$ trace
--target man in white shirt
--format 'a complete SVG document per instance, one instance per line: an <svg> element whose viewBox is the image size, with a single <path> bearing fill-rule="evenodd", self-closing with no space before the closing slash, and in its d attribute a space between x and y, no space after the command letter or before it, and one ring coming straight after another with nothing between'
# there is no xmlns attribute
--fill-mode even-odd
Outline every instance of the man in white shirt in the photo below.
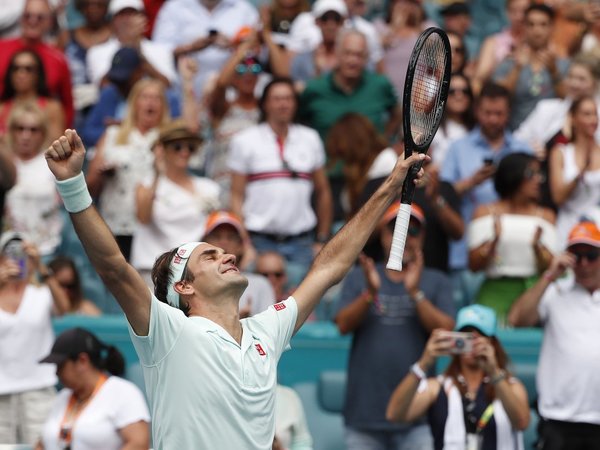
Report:
<svg viewBox="0 0 600 450"><path fill-rule="evenodd" d="M111 0L108 13L112 16L111 22L113 29L114 36L106 42L92 47L87 52L86 60L90 78L95 85L100 85L111 66L112 59L117 51L122 47L130 47L138 49L143 58L143 64L145 75L159 79L168 86L177 81L177 72L175 66L174 59L168 46L148 40L143 35L147 26L147 20L142 0Z"/></svg>
<svg viewBox="0 0 600 450"><path fill-rule="evenodd" d="M236 257L204 242L188 243L159 256L153 269L154 295L149 292L142 277L127 263L109 229L94 208L82 173L85 151L81 140L73 130L67 130L61 138L53 142L46 152L47 163L56 178L59 191L79 237L94 267L121 306L131 327L130 333L142 365L153 419L153 442L157 449L218 449L271 450L273 441L275 418L274 406L278 361L294 333L301 327L328 288L341 280L351 267L384 212L401 190L408 168L429 158L417 153L405 160L399 160L391 174L368 202L320 252L306 277L291 297L270 307L266 312L247 319L239 320L239 299L249 282L236 267Z"/></svg>
<svg viewBox="0 0 600 450"><path fill-rule="evenodd" d="M600 231L594 222L582 222L574 227L570 233L566 252L556 257L549 268L534 286L521 295L513 305L508 317L510 324L514 326L535 326L541 323L544 329L544 334L537 374L538 408L542 421L540 429L540 450L580 450L600 448L600 344L600 245ZM573 274L561 279L567 269L572 269Z"/></svg>

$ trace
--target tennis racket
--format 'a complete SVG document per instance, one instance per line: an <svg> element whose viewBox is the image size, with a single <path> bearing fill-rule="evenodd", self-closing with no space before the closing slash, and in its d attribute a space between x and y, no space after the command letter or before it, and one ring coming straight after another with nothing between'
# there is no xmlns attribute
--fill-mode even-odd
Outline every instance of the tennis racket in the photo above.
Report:
<svg viewBox="0 0 600 450"><path fill-rule="evenodd" d="M417 41L411 55L407 71L403 95L403 121L405 152L405 158L410 157L414 151L421 153L426 153L431 142L438 129L445 107L449 87L451 67L451 51L448 38L444 31L438 28L432 27L422 32ZM387 269L402 271L402 261L410 217L412 201L415 187L414 180L422 166L422 162L412 166L404 181L401 198L401 204L396 221Z"/></svg>

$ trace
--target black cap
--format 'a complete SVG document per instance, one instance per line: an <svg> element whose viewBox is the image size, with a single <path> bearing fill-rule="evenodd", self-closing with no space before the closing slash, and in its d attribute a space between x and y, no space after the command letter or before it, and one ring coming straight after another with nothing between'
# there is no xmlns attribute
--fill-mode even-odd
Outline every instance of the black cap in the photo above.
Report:
<svg viewBox="0 0 600 450"><path fill-rule="evenodd" d="M440 14L444 16L470 15L470 11L468 5L464 2L454 2L445 7L441 9Z"/></svg>
<svg viewBox="0 0 600 450"><path fill-rule="evenodd" d="M68 359L75 358L81 353L86 353L90 355L98 355L105 346L100 342L97 337L85 329L79 328L74 328L65 331L58 336L52 348L51 353L41 360L40 363L52 363L59 365Z"/></svg>
<svg viewBox="0 0 600 450"><path fill-rule="evenodd" d="M136 70L141 66L142 60L137 49L129 47L121 47L115 54L112 60L111 67L106 77L111 81L116 83L128 81Z"/></svg>

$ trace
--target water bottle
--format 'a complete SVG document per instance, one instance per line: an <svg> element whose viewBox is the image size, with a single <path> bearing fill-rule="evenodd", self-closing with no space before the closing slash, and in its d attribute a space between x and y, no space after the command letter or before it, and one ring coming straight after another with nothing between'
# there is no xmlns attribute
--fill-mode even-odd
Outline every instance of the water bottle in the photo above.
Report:
<svg viewBox="0 0 600 450"><path fill-rule="evenodd" d="M13 261L18 265L19 270L18 279L24 279L27 275L27 259L28 257L25 251L21 240L13 239L7 243L5 247L3 252L5 256Z"/></svg>

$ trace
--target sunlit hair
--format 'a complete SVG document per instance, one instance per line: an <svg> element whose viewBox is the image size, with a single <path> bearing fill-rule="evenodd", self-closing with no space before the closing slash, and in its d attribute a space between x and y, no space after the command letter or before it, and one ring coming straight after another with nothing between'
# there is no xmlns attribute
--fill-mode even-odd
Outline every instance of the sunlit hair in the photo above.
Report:
<svg viewBox="0 0 600 450"><path fill-rule="evenodd" d="M446 377L451 378L458 389L462 396L466 396L466 386L457 379L461 373L460 368L460 355L454 355L448 367L445 372ZM511 374L508 369L509 359L507 354L499 341L496 337L489 337L491 343L494 349L498 366L498 367L506 372L509 378ZM495 398L495 391L493 383L487 383L484 388L487 401L491 403Z"/></svg>
<svg viewBox="0 0 600 450"><path fill-rule="evenodd" d="M594 49L585 52L579 53L574 56L571 61L571 68L575 65L584 67L592 76L597 89L598 80L600 82L600 48L595 47Z"/></svg>
<svg viewBox="0 0 600 450"><path fill-rule="evenodd" d="M153 87L158 87L161 93L162 109L162 117L156 127L160 128L167 124L171 118L168 102L166 96L166 90L164 85L161 81L153 79L142 79L135 83L127 99L127 112L119 128L116 138L116 144L125 146L128 142L130 133L136 128L137 116L136 104L139 97L146 88Z"/></svg>
<svg viewBox="0 0 600 450"><path fill-rule="evenodd" d="M387 141L380 135L371 121L363 115L356 113L348 113L343 116L332 126L327 135L326 146L329 157L329 164L333 165L339 158L344 161L345 184L349 195L351 209L353 213L358 207L359 197L368 180L368 171L374 160L388 145Z"/></svg>
<svg viewBox="0 0 600 450"><path fill-rule="evenodd" d="M34 101L28 101L16 104L11 109L7 124L10 131L13 127L17 125L21 118L27 115L31 115L35 116L39 127L41 127L44 140L47 138L48 128L48 118L46 112L39 107ZM14 143L12 137L13 133L11 131L8 135L8 141L10 146L12 147Z"/></svg>
<svg viewBox="0 0 600 450"><path fill-rule="evenodd" d="M0 100L5 101L14 98L16 94L12 79L15 69L16 59L22 55L29 55L34 59L36 67L35 70L35 91L37 96L44 97L48 97L50 96L47 85L43 63L38 53L29 49L24 49L13 54L11 58L6 72L4 76L4 90L0 98Z"/></svg>
<svg viewBox="0 0 600 450"><path fill-rule="evenodd" d="M577 131L574 125L574 117L578 112L581 107L585 102L589 102L593 103L595 108L597 108L596 102L593 96L584 96L574 100L569 109L568 115L569 115L571 125L570 128L570 142L574 142L576 138Z"/></svg>

